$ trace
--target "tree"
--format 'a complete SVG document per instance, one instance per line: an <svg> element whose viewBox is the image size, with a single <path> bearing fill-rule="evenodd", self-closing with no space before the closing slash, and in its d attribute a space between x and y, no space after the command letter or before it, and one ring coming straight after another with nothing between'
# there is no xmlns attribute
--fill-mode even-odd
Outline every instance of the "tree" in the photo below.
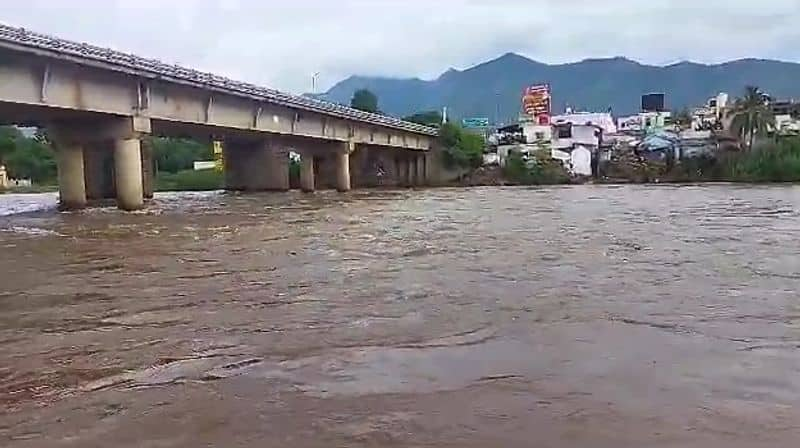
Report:
<svg viewBox="0 0 800 448"><path fill-rule="evenodd" d="M8 156L16 150L18 138L19 139L23 137L19 130L12 126L2 126L0 129L0 165L5 164Z"/></svg>
<svg viewBox="0 0 800 448"><path fill-rule="evenodd" d="M153 150L153 155L159 172L166 172L175 173L182 170L189 170L193 168L193 162L198 161L208 161L213 160L213 150L210 144L203 144L193 140L177 138L152 138Z"/></svg>
<svg viewBox="0 0 800 448"><path fill-rule="evenodd" d="M15 127L0 127L0 164L5 165L11 177L18 178L28 178L37 183L44 183L53 181L56 177L56 164L54 154L50 145L35 138L29 138L24 135Z"/></svg>
<svg viewBox="0 0 800 448"><path fill-rule="evenodd" d="M425 111L423 112L419 112L409 116L403 118L404 121L406 121L424 125L433 127L437 127L441 126L443 119L441 112L437 111Z"/></svg>
<svg viewBox="0 0 800 448"><path fill-rule="evenodd" d="M755 134L766 134L771 126L774 126L775 119L769 105L769 98L757 86L747 86L743 97L737 99L734 103L732 109L728 112L728 116L732 118L731 130L742 139L746 138L748 151L753 149Z"/></svg>
<svg viewBox="0 0 800 448"><path fill-rule="evenodd" d="M367 89L360 89L355 92L351 101L351 107L365 112L376 113L379 111L378 106L378 97L374 93Z"/></svg>
<svg viewBox="0 0 800 448"><path fill-rule="evenodd" d="M691 127L692 121L692 117L691 113L688 108L684 108L676 113L673 118L673 122L677 125L683 128Z"/></svg>
<svg viewBox="0 0 800 448"><path fill-rule="evenodd" d="M468 132L456 124L447 123L442 125L439 131L439 145L443 149L445 157L445 162L452 166L471 168L476 168L482 165L483 161L484 140L482 136Z"/></svg>

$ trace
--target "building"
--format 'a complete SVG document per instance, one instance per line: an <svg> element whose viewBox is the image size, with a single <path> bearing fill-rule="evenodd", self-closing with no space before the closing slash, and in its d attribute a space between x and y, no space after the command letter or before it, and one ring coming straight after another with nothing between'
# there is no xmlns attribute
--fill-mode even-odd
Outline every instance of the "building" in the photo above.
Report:
<svg viewBox="0 0 800 448"><path fill-rule="evenodd" d="M800 120L795 116L788 114L783 114L779 115L775 115L775 129L779 135L787 136L792 135L800 135Z"/></svg>
<svg viewBox="0 0 800 448"><path fill-rule="evenodd" d="M552 154L553 158L560 160L569 170L572 174L582 176L589 176L593 175L592 160L599 154L599 150L603 142L604 135L612 135L617 133L617 127L610 113L569 113L553 117L553 131Z"/></svg>
<svg viewBox="0 0 800 448"><path fill-rule="evenodd" d="M598 127L602 130L604 134L615 134L618 130L613 117L610 113L576 112L578 113L569 113L553 116L552 119L553 124L557 125L567 123L571 123L574 125L590 125Z"/></svg>
<svg viewBox="0 0 800 448"><path fill-rule="evenodd" d="M699 131L704 130L721 129L729 103L729 97L727 93L719 93L718 95L709 99L703 107L697 108L692 111L692 121L691 125L692 129Z"/></svg>
<svg viewBox="0 0 800 448"><path fill-rule="evenodd" d="M672 116L671 112L667 111L659 112L642 112L636 115L618 118L618 130L621 132L631 133L632 132L642 132L649 133L658 131L664 129L667 125Z"/></svg>
<svg viewBox="0 0 800 448"><path fill-rule="evenodd" d="M520 128L521 128L525 143L530 144L535 144L549 146L551 139L552 141L553 130L551 124L541 124L534 120L528 119L526 115L520 118Z"/></svg>
<svg viewBox="0 0 800 448"><path fill-rule="evenodd" d="M7 170L4 165L0 165L0 190L18 187L29 187L32 185L32 181L29 179L18 179L10 178Z"/></svg>

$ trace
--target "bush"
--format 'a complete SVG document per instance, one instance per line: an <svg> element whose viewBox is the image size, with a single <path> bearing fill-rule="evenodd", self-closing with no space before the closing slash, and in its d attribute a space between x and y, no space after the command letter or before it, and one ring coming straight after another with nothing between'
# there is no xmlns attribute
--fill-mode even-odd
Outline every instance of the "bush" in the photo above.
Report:
<svg viewBox="0 0 800 448"><path fill-rule="evenodd" d="M519 153L513 152L508 155L504 169L504 176L509 180L516 183L524 185L544 185L565 184L570 182L570 175L560 162L549 157L541 156L528 161Z"/></svg>
<svg viewBox="0 0 800 448"><path fill-rule="evenodd" d="M483 162L484 140L482 136L468 132L459 126L451 123L446 123L439 129L439 144L444 152L444 162L448 167L469 168L477 168L481 166Z"/></svg>
<svg viewBox="0 0 800 448"><path fill-rule="evenodd" d="M198 171L190 170L185 170L175 173L159 173L156 179L156 191L205 191L222 189L224 186L224 174L215 170L202 170Z"/></svg>
<svg viewBox="0 0 800 448"><path fill-rule="evenodd" d="M751 182L800 182L800 139L794 138L781 141L776 144L768 145L744 152L728 154L720 159L714 176L720 180Z"/></svg>

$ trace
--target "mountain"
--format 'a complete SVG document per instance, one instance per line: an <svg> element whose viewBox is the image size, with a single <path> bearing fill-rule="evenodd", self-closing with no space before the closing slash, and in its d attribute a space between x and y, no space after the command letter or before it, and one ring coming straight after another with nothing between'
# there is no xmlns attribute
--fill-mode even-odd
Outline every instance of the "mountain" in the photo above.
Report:
<svg viewBox="0 0 800 448"><path fill-rule="evenodd" d="M666 92L667 106L675 110L704 104L708 98L720 92L739 95L747 84L753 84L777 98L800 98L800 64L770 60L745 59L712 65L684 62L663 66L646 65L621 57L605 59L588 59L574 63L553 65L541 63L513 53L507 53L501 57L462 71L450 69L435 80L381 78L356 76L341 81L321 97L331 101L347 105L356 89L367 88L379 96L381 111L396 116L406 116L419 111L439 109L446 105L451 117L496 117L505 122L516 119L520 109L522 90L529 85L548 81L552 87L554 113L562 112L567 105L577 110L604 111L611 107L616 116L639 112L641 93Z"/></svg>

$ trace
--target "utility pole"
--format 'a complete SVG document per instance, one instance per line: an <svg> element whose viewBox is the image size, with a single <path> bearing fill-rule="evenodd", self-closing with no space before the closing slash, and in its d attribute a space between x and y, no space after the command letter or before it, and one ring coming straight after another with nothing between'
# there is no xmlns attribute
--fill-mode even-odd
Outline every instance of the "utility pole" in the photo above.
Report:
<svg viewBox="0 0 800 448"><path fill-rule="evenodd" d="M320 74L319 72L315 72L312 76L312 94L316 95L317 93L317 82Z"/></svg>
<svg viewBox="0 0 800 448"><path fill-rule="evenodd" d="M500 104L500 92L496 90L495 95L495 107L496 105L495 112L495 117L494 121L495 123L495 127L499 127Z"/></svg>

